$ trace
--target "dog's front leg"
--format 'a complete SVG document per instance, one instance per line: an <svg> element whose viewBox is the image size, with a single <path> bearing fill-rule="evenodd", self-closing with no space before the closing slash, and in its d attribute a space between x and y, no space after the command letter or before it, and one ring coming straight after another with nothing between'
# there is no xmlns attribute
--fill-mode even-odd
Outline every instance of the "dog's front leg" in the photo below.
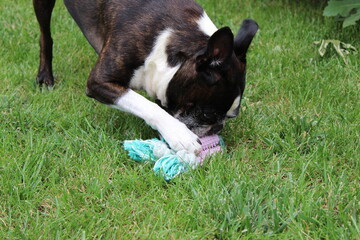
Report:
<svg viewBox="0 0 360 240"><path fill-rule="evenodd" d="M123 111L127 112L144 119L146 123L159 132L164 138L168 142L172 149L179 151L184 149L190 152L197 153L201 151L201 147L198 141L198 137L192 132L182 123L178 120L174 118L156 104L148 100L144 97L130 89L128 89L122 96L118 98L112 106Z"/></svg>
<svg viewBox="0 0 360 240"><path fill-rule="evenodd" d="M143 119L149 125L160 133L164 138L171 148L177 151L184 150L197 154L201 151L201 146L197 136L185 126L186 125L173 117L156 104L150 101L141 95L130 89L121 85L121 81L115 81L116 77L113 73L121 75L119 71L114 71L114 66L109 66L108 64L104 64L104 60L100 57L98 63L92 71L87 84L87 95L94 98L103 103L115 108L132 114Z"/></svg>

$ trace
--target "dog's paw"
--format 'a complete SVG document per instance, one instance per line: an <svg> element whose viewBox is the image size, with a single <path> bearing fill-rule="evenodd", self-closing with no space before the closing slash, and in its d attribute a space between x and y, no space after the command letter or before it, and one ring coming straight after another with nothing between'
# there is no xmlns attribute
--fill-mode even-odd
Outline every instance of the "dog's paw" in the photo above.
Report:
<svg viewBox="0 0 360 240"><path fill-rule="evenodd" d="M54 78L50 71L39 71L36 80L36 84L40 86L44 86L48 88L52 88L54 84Z"/></svg>
<svg viewBox="0 0 360 240"><path fill-rule="evenodd" d="M186 125L174 118L170 118L172 119L162 123L158 130L162 136L172 149L176 151L185 150L191 153L198 154L201 152L201 143L197 135L187 128Z"/></svg>

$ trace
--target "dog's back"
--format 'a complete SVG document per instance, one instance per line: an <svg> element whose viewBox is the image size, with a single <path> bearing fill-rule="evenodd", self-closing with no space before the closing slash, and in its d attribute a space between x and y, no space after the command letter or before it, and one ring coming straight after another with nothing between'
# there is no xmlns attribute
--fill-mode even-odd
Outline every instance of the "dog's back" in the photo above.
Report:
<svg viewBox="0 0 360 240"><path fill-rule="evenodd" d="M200 30L198 21L203 16L204 12L202 8L192 0L113 0L109 1L97 0L65 0L65 5L94 49L99 53L104 46L104 42L109 36L105 35L116 35L117 40L116 45L112 48L121 48L121 52L130 56L123 56L128 59L123 62L130 62L134 65L139 65L148 56L154 44L155 39L163 29L171 28L175 32L179 32L180 39L173 39L179 42L175 48L178 53L180 47L182 53L190 55L206 45L206 41L209 36L204 36L205 32ZM215 26L210 24L210 26L203 26L210 36L216 29ZM196 42L199 44L188 44L184 46L184 42ZM178 61L171 56L168 56L174 61Z"/></svg>

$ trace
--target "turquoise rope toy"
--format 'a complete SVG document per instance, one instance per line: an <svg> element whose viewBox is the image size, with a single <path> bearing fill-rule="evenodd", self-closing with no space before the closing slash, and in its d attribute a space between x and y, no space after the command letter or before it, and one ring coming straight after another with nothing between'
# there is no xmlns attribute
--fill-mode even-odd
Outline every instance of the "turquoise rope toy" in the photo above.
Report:
<svg viewBox="0 0 360 240"><path fill-rule="evenodd" d="M199 138L202 143L202 152L197 156L184 150L176 152L174 150L170 149L166 142L158 139L142 140L128 140L124 141L124 148L128 153L129 157L139 162L150 162L154 163L153 169L155 174L163 176L166 181L171 180L182 173L202 165L204 158L211 154L221 151L224 146L222 138L216 135Z"/></svg>

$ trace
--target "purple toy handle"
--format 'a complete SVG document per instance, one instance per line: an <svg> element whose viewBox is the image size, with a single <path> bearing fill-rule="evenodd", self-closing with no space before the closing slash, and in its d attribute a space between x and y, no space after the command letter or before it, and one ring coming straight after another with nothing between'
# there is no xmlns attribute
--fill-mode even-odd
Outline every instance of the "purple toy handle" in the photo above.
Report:
<svg viewBox="0 0 360 240"><path fill-rule="evenodd" d="M199 161L200 165L202 165L205 158L210 155L218 152L222 149L220 145L220 137L217 135L209 135L211 136L207 136L200 138L201 144L202 142L202 150L197 159Z"/></svg>

